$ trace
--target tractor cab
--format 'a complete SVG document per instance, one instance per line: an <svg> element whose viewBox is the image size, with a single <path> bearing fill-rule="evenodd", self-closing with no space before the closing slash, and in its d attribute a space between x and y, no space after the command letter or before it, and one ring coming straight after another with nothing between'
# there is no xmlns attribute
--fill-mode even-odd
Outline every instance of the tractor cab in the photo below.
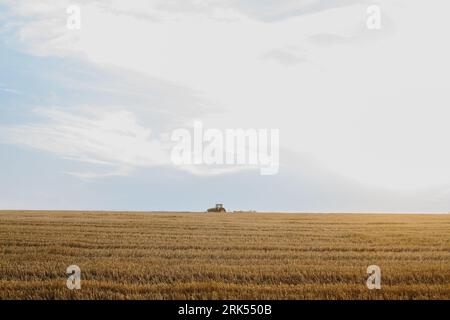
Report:
<svg viewBox="0 0 450 320"><path fill-rule="evenodd" d="M223 206L223 204L216 204L215 208L211 208L206 211L208 212L226 212L226 210Z"/></svg>

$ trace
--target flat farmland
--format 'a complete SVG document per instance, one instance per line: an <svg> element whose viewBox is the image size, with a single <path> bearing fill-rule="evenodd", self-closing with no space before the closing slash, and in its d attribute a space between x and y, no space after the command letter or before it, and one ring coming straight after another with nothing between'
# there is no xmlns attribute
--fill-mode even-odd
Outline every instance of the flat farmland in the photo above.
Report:
<svg viewBox="0 0 450 320"><path fill-rule="evenodd" d="M166 213L2 211L0 215L0 299L450 299L450 215L326 214L246 213ZM81 290L69 290L66 286L66 269L70 264L81 267ZM381 269L381 290L369 290L366 286L368 265L378 265Z"/></svg>

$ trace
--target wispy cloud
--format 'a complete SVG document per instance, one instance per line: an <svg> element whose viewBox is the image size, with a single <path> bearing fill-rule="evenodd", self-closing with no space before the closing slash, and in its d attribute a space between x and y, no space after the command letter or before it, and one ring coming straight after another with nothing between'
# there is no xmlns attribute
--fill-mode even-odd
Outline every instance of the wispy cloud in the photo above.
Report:
<svg viewBox="0 0 450 320"><path fill-rule="evenodd" d="M307 61L305 55L302 51L295 47L286 48L274 49L261 56L265 59L273 60L278 62L285 66L290 66L305 62Z"/></svg>
<svg viewBox="0 0 450 320"><path fill-rule="evenodd" d="M196 175L205 176L227 174L245 170L259 170L258 166L189 165L175 165L170 158L171 153L174 142L170 141L170 134L166 132L161 134L155 133L140 123L135 115L129 111L108 111L103 108L92 107L93 112L86 107L80 107L70 112L54 109L36 109L35 113L47 121L38 123L4 126L0 128L0 143L11 144L51 153L63 159L81 162L91 165L92 170L86 171L69 171L65 173L83 180L90 180L118 176L128 176L136 169L159 167L169 167Z"/></svg>
<svg viewBox="0 0 450 320"><path fill-rule="evenodd" d="M115 172L124 175L128 172L125 168L156 166L169 164L167 148L150 130L140 125L134 114L128 111L121 111L114 113L101 115L97 113L80 115L76 115L57 110L40 109L36 111L42 116L48 117L49 121L37 124L25 124L0 128L0 138L3 143L10 143L36 149L50 152L60 157L95 164L100 164L117 168ZM94 176L94 174L76 173L81 177ZM95 173L99 177L105 173Z"/></svg>
<svg viewBox="0 0 450 320"><path fill-rule="evenodd" d="M0 84L0 91L1 91L11 94L17 95L21 95L22 93L20 91L13 89L5 87L2 87Z"/></svg>
<svg viewBox="0 0 450 320"><path fill-rule="evenodd" d="M241 0L231 1L232 5L238 8L243 12L255 18L268 22L275 22L298 16L323 12L332 9L354 5L359 3L363 3L366 1L356 0L271 0L267 1L249 0L239 1Z"/></svg>

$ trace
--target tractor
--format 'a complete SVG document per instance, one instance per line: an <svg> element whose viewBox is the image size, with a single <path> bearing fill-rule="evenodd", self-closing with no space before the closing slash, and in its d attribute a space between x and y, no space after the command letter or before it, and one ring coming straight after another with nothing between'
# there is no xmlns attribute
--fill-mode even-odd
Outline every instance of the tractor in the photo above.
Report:
<svg viewBox="0 0 450 320"><path fill-rule="evenodd" d="M215 212L222 213L226 212L226 210L223 206L223 204L216 204L215 208L211 208L206 211L209 212Z"/></svg>

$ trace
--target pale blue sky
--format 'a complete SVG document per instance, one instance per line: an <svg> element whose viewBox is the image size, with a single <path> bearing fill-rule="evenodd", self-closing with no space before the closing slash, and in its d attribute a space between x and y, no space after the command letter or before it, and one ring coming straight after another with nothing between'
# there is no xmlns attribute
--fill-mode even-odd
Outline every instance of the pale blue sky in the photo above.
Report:
<svg viewBox="0 0 450 320"><path fill-rule="evenodd" d="M274 211L375 212L450 212L450 153L447 146L450 135L448 124L450 50L446 35L450 21L443 19L450 6L444 1L434 1L432 5L417 1L187 1L106 1L102 5L88 0L78 2L82 10L82 29L74 32L66 28L66 7L78 1L0 1L0 209L161 210L203 210L219 201L231 209ZM275 128L281 130L280 173L273 176L261 176L258 170L240 170L218 175L205 166L198 172L177 167L165 159L167 137L173 129L189 126L195 119L212 128ZM366 8L373 3L381 5L384 27L374 33L365 28ZM131 138L143 132L150 133L145 139Z"/></svg>

